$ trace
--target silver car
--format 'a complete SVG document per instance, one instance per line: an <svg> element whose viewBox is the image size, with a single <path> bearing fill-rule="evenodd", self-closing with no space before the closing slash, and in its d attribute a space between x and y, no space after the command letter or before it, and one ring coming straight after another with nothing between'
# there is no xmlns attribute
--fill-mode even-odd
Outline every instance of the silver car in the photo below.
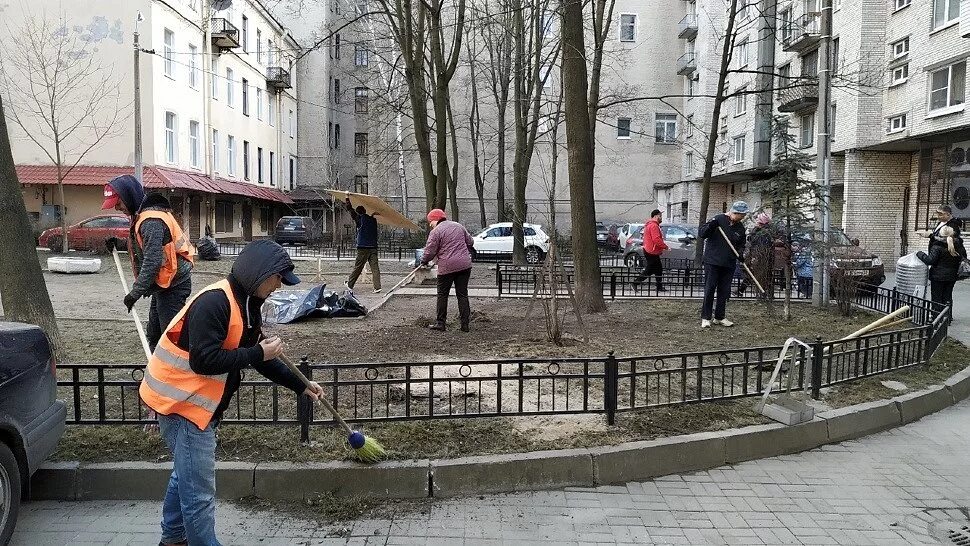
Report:
<svg viewBox="0 0 970 546"><path fill-rule="evenodd" d="M697 238L696 233L696 227L680 224L662 224L660 228L665 242L670 249L663 253L663 258L675 260L693 260ZM624 249L624 263L627 267L636 268L643 268L645 264L643 245L643 225L632 232Z"/></svg>

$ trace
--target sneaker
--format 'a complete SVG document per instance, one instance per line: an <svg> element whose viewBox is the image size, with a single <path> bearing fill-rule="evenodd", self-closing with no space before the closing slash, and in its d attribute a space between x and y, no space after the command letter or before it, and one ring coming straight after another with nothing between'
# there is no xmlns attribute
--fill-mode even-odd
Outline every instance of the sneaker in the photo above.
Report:
<svg viewBox="0 0 970 546"><path fill-rule="evenodd" d="M382 288L378 288L374 289L373 293L378 294L382 292Z"/></svg>
<svg viewBox="0 0 970 546"><path fill-rule="evenodd" d="M735 324L731 321L725 318L726 319L717 319L713 320L713 324L725 327L730 327L734 325Z"/></svg>
<svg viewBox="0 0 970 546"><path fill-rule="evenodd" d="M445 331L446 327L443 323L436 322L428 326L429 329L437 331Z"/></svg>
<svg viewBox="0 0 970 546"><path fill-rule="evenodd" d="M712 323L711 322L711 321L706 319L702 319L701 326L701 328L710 328Z"/></svg>

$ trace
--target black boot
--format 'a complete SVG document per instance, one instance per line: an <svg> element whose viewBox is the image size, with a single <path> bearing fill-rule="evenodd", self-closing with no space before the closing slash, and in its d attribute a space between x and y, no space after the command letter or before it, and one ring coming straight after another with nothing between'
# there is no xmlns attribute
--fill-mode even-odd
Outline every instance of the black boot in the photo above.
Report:
<svg viewBox="0 0 970 546"><path fill-rule="evenodd" d="M438 322L436 322L428 326L429 329L439 331L445 331L446 327L444 323Z"/></svg>
<svg viewBox="0 0 970 546"><path fill-rule="evenodd" d="M661 282L658 281L656 287L657 287L657 291L658 293L662 292L666 292L666 290Z"/></svg>

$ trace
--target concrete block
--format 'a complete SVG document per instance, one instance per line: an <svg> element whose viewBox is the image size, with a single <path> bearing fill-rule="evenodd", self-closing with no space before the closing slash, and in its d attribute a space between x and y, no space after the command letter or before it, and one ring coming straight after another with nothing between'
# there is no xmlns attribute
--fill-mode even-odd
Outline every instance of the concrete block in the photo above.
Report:
<svg viewBox="0 0 970 546"><path fill-rule="evenodd" d="M828 430L828 440L833 443L858 438L880 431L900 425L901 418L897 404L891 400L880 400L827 411L819 414L818 417L825 420Z"/></svg>
<svg viewBox="0 0 970 546"><path fill-rule="evenodd" d="M950 391L955 403L970 398L970 366L954 375L945 381L944 384Z"/></svg>
<svg viewBox="0 0 970 546"><path fill-rule="evenodd" d="M245 462L222 462L216 461L216 481L217 497L223 499L237 499L255 494L254 475L257 464Z"/></svg>
<svg viewBox="0 0 970 546"><path fill-rule="evenodd" d="M725 444L725 457L727 463L732 463L798 452L815 448L828 442L828 433L825 421L820 418L813 421L792 426L778 424L758 425L713 433L723 437Z"/></svg>
<svg viewBox="0 0 970 546"><path fill-rule="evenodd" d="M954 398L949 389L942 385L935 385L924 390L892 398L897 405L901 416L902 424L907 424L915 421L925 416L936 412L954 404Z"/></svg>
<svg viewBox="0 0 970 546"><path fill-rule="evenodd" d="M78 477L78 471L80 463L73 462L46 462L31 476L30 489L30 500L53 500L72 501L77 499Z"/></svg>
<svg viewBox="0 0 970 546"><path fill-rule="evenodd" d="M338 496L356 496L394 498L423 498L428 496L429 478L429 460L384 462L374 465L366 465L348 462L338 462L303 464L278 462L257 464L255 472L255 494L262 498L280 500L305 499L317 494L329 493Z"/></svg>
<svg viewBox="0 0 970 546"><path fill-rule="evenodd" d="M724 438L714 433L699 433L650 441L630 442L621 445L590 449L593 457L596 484L610 484L641 480L672 474L712 468L726 464Z"/></svg>
<svg viewBox="0 0 970 546"><path fill-rule="evenodd" d="M156 463L133 461L126 462L96 463L82 463L79 469L77 500L163 500L172 469L172 463Z"/></svg>
<svg viewBox="0 0 970 546"><path fill-rule="evenodd" d="M568 486L590 486L595 485L592 454L587 449L568 449L566 450L544 451L516 454L479 456L432 462L434 496L456 496L486 493L530 490L553 489Z"/></svg>

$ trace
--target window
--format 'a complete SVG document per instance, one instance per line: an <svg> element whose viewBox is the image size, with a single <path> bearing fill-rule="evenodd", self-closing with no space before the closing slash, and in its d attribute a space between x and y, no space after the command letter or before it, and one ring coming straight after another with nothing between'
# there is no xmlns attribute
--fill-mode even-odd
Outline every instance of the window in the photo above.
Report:
<svg viewBox="0 0 970 546"><path fill-rule="evenodd" d="M257 147L257 179L258 183L263 183L264 179L263 149L262 147Z"/></svg>
<svg viewBox="0 0 970 546"><path fill-rule="evenodd" d="M339 78L335 78L334 80L333 95L333 99L335 104L340 104L341 87Z"/></svg>
<svg viewBox="0 0 970 546"><path fill-rule="evenodd" d="M256 33L256 45L257 61L262 64L263 61L263 50L261 34L261 30L257 28Z"/></svg>
<svg viewBox="0 0 970 546"><path fill-rule="evenodd" d="M230 201L225 201L217 200L215 204L216 228L216 233L232 233L234 226L234 204Z"/></svg>
<svg viewBox="0 0 970 546"><path fill-rule="evenodd" d="M782 66L778 68L778 81L776 86L778 90L778 94L780 95L783 89L784 89L790 84L791 80L791 63Z"/></svg>
<svg viewBox="0 0 970 546"><path fill-rule="evenodd" d="M291 155L289 158L288 181L288 185L291 190L294 186L295 176L296 162L295 157Z"/></svg>
<svg viewBox="0 0 970 546"><path fill-rule="evenodd" d="M686 137L693 137L694 127L694 122L693 124L694 115L693 114L686 116Z"/></svg>
<svg viewBox="0 0 970 546"><path fill-rule="evenodd" d="M656 113L655 134L657 143L674 143L676 140L677 127L676 114L664 114Z"/></svg>
<svg viewBox="0 0 970 546"><path fill-rule="evenodd" d="M289 134L290 138L294 138L296 129L295 124L296 126L294 112L291 108L289 111Z"/></svg>
<svg viewBox="0 0 970 546"><path fill-rule="evenodd" d="M790 41L793 35L792 12L790 8L781 12L779 15L782 43Z"/></svg>
<svg viewBox="0 0 970 546"><path fill-rule="evenodd" d="M263 89L256 87L256 100L257 120L263 120Z"/></svg>
<svg viewBox="0 0 970 546"><path fill-rule="evenodd" d="M964 104L966 76L966 60L932 72L930 78L930 100L929 110L932 111Z"/></svg>
<svg viewBox="0 0 970 546"><path fill-rule="evenodd" d="M908 80L908 63L892 69L891 78L891 85L898 85L904 83Z"/></svg>
<svg viewBox="0 0 970 546"><path fill-rule="evenodd" d="M354 144L354 150L355 156L360 157L366 157L368 154L368 133L355 133Z"/></svg>
<svg viewBox="0 0 970 546"><path fill-rule="evenodd" d="M368 193L368 177L365 175L356 175L354 178L354 183L355 193Z"/></svg>
<svg viewBox="0 0 970 546"><path fill-rule="evenodd" d="M536 232L534 228L528 227L524 227L523 230L523 235L531 237L536 236Z"/></svg>
<svg viewBox="0 0 970 546"><path fill-rule="evenodd" d="M220 169L219 162L219 134L218 130L214 129L212 131L212 167L214 172L218 173Z"/></svg>
<svg viewBox="0 0 970 546"><path fill-rule="evenodd" d="M688 97L692 97L696 95L697 80L688 76L687 79L687 93Z"/></svg>
<svg viewBox="0 0 970 546"><path fill-rule="evenodd" d="M234 107L234 87L233 80L234 74L232 68L227 68L226 73L226 90L226 102L229 107Z"/></svg>
<svg viewBox="0 0 970 546"><path fill-rule="evenodd" d="M829 119L828 136L831 142L835 141L836 126L837 114L837 103L831 103L830 108Z"/></svg>
<svg viewBox="0 0 970 546"><path fill-rule="evenodd" d="M164 74L168 77L174 79L174 34L171 30L165 29L164 34L163 54L164 60Z"/></svg>
<svg viewBox="0 0 970 546"><path fill-rule="evenodd" d="M336 60L340 60L340 49L341 43L340 34L336 32L334 42L334 57Z"/></svg>
<svg viewBox="0 0 970 546"><path fill-rule="evenodd" d="M800 116L800 138L799 143L802 148L808 148L814 145L815 119L814 114L808 114Z"/></svg>
<svg viewBox="0 0 970 546"><path fill-rule="evenodd" d="M248 38L249 34L249 21L247 16L243 15L242 17L241 34L242 39L241 40L242 44L241 44L244 52L249 52L249 42Z"/></svg>
<svg viewBox="0 0 970 546"><path fill-rule="evenodd" d="M189 126L190 161L192 167L199 168L200 166L200 160L199 121L190 121Z"/></svg>
<svg viewBox="0 0 970 546"><path fill-rule="evenodd" d="M273 44L271 40L267 40L267 66L275 66L275 60L274 49Z"/></svg>
<svg viewBox="0 0 970 546"><path fill-rule="evenodd" d="M177 136L176 114L169 112L165 112L165 141L166 161L170 164L174 164L177 160Z"/></svg>
<svg viewBox="0 0 970 546"><path fill-rule="evenodd" d="M275 181L275 153L271 150L269 153L269 177L270 185L274 185Z"/></svg>
<svg viewBox="0 0 970 546"><path fill-rule="evenodd" d="M749 4L744 0L740 0L740 4L738 8L738 12L737 16L738 22L746 21L749 17L750 13Z"/></svg>
<svg viewBox="0 0 970 546"><path fill-rule="evenodd" d="M218 62L216 58L212 58L211 65L211 95L214 100L218 100L218 67Z"/></svg>
<svg viewBox="0 0 970 546"><path fill-rule="evenodd" d="M243 141L243 174L244 180L250 180L250 141Z"/></svg>
<svg viewBox="0 0 970 546"><path fill-rule="evenodd" d="M271 228L275 225L273 218L272 207L260 207L260 224L263 232L269 232Z"/></svg>
<svg viewBox="0 0 970 546"><path fill-rule="evenodd" d="M332 149L333 149L333 124L332 122L328 122L327 138L328 142L328 146Z"/></svg>
<svg viewBox="0 0 970 546"><path fill-rule="evenodd" d="M617 139L629 139L631 135L631 118L617 118Z"/></svg>
<svg viewBox="0 0 970 546"><path fill-rule="evenodd" d="M190 44L188 47L189 49L189 85L194 89L198 89L201 74L200 74L198 50L196 46Z"/></svg>
<svg viewBox="0 0 970 546"><path fill-rule="evenodd" d="M694 160L693 153L689 152L685 154L685 158L686 174L690 175L694 169Z"/></svg>
<svg viewBox="0 0 970 546"><path fill-rule="evenodd" d="M902 57L908 54L910 49L910 41L909 37L899 40L892 43L892 58L895 59Z"/></svg>
<svg viewBox="0 0 970 546"><path fill-rule="evenodd" d="M235 137L232 135L227 135L227 174L230 176L236 176L236 164Z"/></svg>
<svg viewBox="0 0 970 546"><path fill-rule="evenodd" d="M912 0L895 0L895 10L899 10L906 7L910 5L911 1Z"/></svg>
<svg viewBox="0 0 970 546"><path fill-rule="evenodd" d="M893 133L900 132L906 129L907 125L907 114L902 114L896 116L890 117L888 121L887 133Z"/></svg>
<svg viewBox="0 0 970 546"><path fill-rule="evenodd" d="M368 113L369 109L368 98L368 88L364 87L357 87L355 90L355 113Z"/></svg>
<svg viewBox="0 0 970 546"><path fill-rule="evenodd" d="M932 29L940 28L950 22L958 19L960 14L960 0L933 0L933 12Z"/></svg>
<svg viewBox="0 0 970 546"><path fill-rule="evenodd" d="M276 110L276 103L268 94L267 98L268 102L268 110L269 126L275 126Z"/></svg>
<svg viewBox="0 0 970 546"><path fill-rule="evenodd" d="M366 0L357 0L356 5L356 14L359 16L363 16L368 13L368 8Z"/></svg>
<svg viewBox="0 0 970 546"><path fill-rule="evenodd" d="M748 56L748 48L749 44L747 38L743 38L736 46L735 55L737 59L738 63L737 67L743 67L747 66L749 61Z"/></svg>
<svg viewBox="0 0 970 546"><path fill-rule="evenodd" d="M733 140L734 158L734 164L742 163L745 158L745 153L746 135L735 136Z"/></svg>
<svg viewBox="0 0 970 546"><path fill-rule="evenodd" d="M340 149L341 134L340 125L338 122L334 127L334 149Z"/></svg>
<svg viewBox="0 0 970 546"><path fill-rule="evenodd" d="M747 95L744 88L739 90L735 98L735 103L736 109L735 116L740 116L745 114L747 110Z"/></svg>
<svg viewBox="0 0 970 546"><path fill-rule="evenodd" d="M244 78L242 80L242 111L245 116L249 116L249 99L248 80Z"/></svg>
<svg viewBox="0 0 970 546"><path fill-rule="evenodd" d="M803 56L801 62L801 75L808 77L816 77L818 73L818 50L813 50L813 51Z"/></svg>
<svg viewBox="0 0 970 546"><path fill-rule="evenodd" d="M355 51L354 64L357 66L367 66L369 62L369 54L367 48L360 44L356 44L355 47Z"/></svg>
<svg viewBox="0 0 970 546"><path fill-rule="evenodd" d="M833 73L837 74L839 69L840 61L840 42L839 38L835 38L832 40L831 59L831 69Z"/></svg>
<svg viewBox="0 0 970 546"><path fill-rule="evenodd" d="M637 15L633 14L621 14L620 19L619 38L621 42L634 42L636 38L636 33Z"/></svg>

